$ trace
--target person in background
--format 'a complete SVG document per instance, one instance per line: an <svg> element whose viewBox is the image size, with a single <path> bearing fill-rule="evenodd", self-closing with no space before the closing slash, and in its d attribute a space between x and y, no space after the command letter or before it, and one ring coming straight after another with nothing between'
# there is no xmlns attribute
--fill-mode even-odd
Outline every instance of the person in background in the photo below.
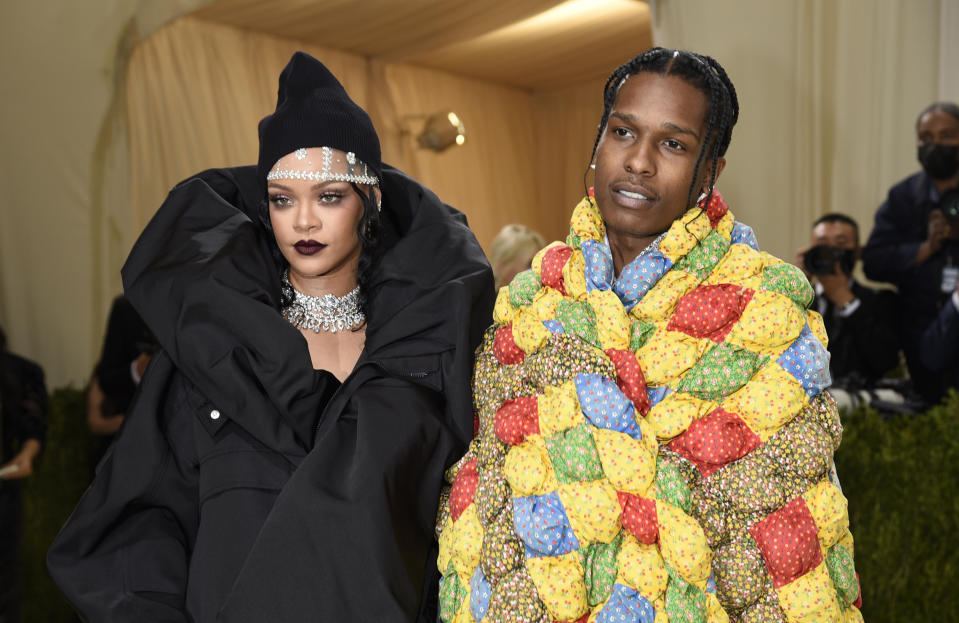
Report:
<svg viewBox="0 0 959 623"><path fill-rule="evenodd" d="M916 123L918 159L923 169L891 187L887 198L876 213L874 226L862 254L864 272L870 280L891 282L898 288L898 310L900 340L912 381L917 392L930 404L939 401L948 387L954 384L947 374L928 368L921 353L922 337L949 301L959 276L959 106L953 103L934 103L921 112Z"/></svg>
<svg viewBox="0 0 959 623"><path fill-rule="evenodd" d="M127 298L121 295L114 299L110 312L100 358L95 367L87 392L87 419L90 432L100 440L94 447L90 466L96 466L122 424L124 417L151 357L158 347L155 338Z"/></svg>
<svg viewBox="0 0 959 623"><path fill-rule="evenodd" d="M811 231L810 246L797 253L797 263L813 284L816 295L813 306L822 315L828 338L828 347L833 387L854 391L872 386L886 373L897 365L899 349L895 313L895 294L890 291L869 288L859 283L853 276L854 268L860 257L859 227L855 220L845 214L831 213L818 218Z"/></svg>
<svg viewBox="0 0 959 623"><path fill-rule="evenodd" d="M923 334L920 344L920 355L923 365L937 373L943 374L948 385L953 388L959 388L959 282L956 289L948 300L942 307L936 318Z"/></svg>
<svg viewBox="0 0 959 623"><path fill-rule="evenodd" d="M22 531L22 506L21 481L33 473L33 463L43 447L46 427L47 393L42 368L36 363L7 351L5 334L0 327L0 436L2 440L0 447L0 623L17 623L20 619L20 539Z"/></svg>
<svg viewBox="0 0 959 623"><path fill-rule="evenodd" d="M508 224L502 228L494 239L490 248L489 259L493 270L496 289L508 284L519 273L530 268L533 257L537 251L545 245L544 239L538 232L520 224Z"/></svg>

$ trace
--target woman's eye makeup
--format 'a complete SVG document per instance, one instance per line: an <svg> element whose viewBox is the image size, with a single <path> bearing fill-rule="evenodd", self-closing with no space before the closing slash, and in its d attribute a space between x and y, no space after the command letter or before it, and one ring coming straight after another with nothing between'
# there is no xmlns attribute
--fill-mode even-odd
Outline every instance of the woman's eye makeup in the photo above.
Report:
<svg viewBox="0 0 959 623"><path fill-rule="evenodd" d="M285 195L275 194L269 194L269 200L270 204L279 207L284 207L292 205L292 201L289 197Z"/></svg>
<svg viewBox="0 0 959 623"><path fill-rule="evenodd" d="M339 191L326 191L321 194L319 198L320 203L325 203L329 204L338 202L343 196L343 193Z"/></svg>

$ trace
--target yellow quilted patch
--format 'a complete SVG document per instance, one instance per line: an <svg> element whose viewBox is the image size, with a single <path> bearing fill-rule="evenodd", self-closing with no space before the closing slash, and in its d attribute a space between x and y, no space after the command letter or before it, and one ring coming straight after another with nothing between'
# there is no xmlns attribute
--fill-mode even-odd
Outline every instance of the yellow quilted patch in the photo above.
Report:
<svg viewBox="0 0 959 623"><path fill-rule="evenodd" d="M804 314L790 299L778 293L760 290L756 290L741 317L735 324L725 340L732 345L744 347L754 352L776 358L798 337L804 326L805 321Z"/></svg>
<svg viewBox="0 0 959 623"><path fill-rule="evenodd" d="M735 220L731 212L727 211L720 219L716 225L715 230L724 238L728 241L731 239L731 235L735 225Z"/></svg>
<svg viewBox="0 0 959 623"><path fill-rule="evenodd" d="M722 607L715 593L706 593L707 617L707 623L729 623L729 617L725 610Z"/></svg>
<svg viewBox="0 0 959 623"><path fill-rule="evenodd" d="M662 276L655 286L647 292L641 300L630 310L630 314L640 320L654 322L668 319L672 314L678 301L683 295L697 287L699 281L697 277L684 271L676 270L670 270Z"/></svg>
<svg viewBox="0 0 959 623"><path fill-rule="evenodd" d="M710 573L712 556L705 534L697 521L677 507L656 499L657 517L660 529L660 547L663 559L689 582L704 590Z"/></svg>
<svg viewBox="0 0 959 623"><path fill-rule="evenodd" d="M656 467L656 449L650 449L649 445L620 432L607 429L595 428L592 432L594 440L606 477L615 489L645 497L655 479Z"/></svg>
<svg viewBox="0 0 959 623"><path fill-rule="evenodd" d="M653 407L646 416L646 420L652 428L657 438L665 442L681 434L694 421L713 411L718 406L715 402L703 400L682 392L673 392L667 396Z"/></svg>
<svg viewBox="0 0 959 623"><path fill-rule="evenodd" d="M847 501L837 487L824 480L802 495L818 528L818 537L824 550L830 548L841 539L848 530L848 518Z"/></svg>
<svg viewBox="0 0 959 623"><path fill-rule="evenodd" d="M762 441L766 441L798 412L800 408L808 404L808 396L795 378L783 369L774 361L770 361L743 387L726 398L721 405L725 410L738 415L745 421L751 430L755 431Z"/></svg>
<svg viewBox="0 0 959 623"><path fill-rule="evenodd" d="M651 387L671 384L693 366L712 343L708 340L694 337L678 331L669 331L665 329L665 323L660 323L651 337L636 353L647 384Z"/></svg>
<svg viewBox="0 0 959 623"><path fill-rule="evenodd" d="M590 205L591 201L587 196L577 205L573 212L571 219L571 231L581 238L585 239L602 240L605 236L605 227L602 221L598 210Z"/></svg>
<svg viewBox="0 0 959 623"><path fill-rule="evenodd" d="M558 492L561 501L566 511L572 528L581 546L594 542L609 543L620 530L620 509L615 489L604 479L587 482L579 482L559 485Z"/></svg>
<svg viewBox="0 0 959 623"><path fill-rule="evenodd" d="M452 545L454 537L451 517L447 514L440 531L438 542L438 551L437 566L441 573L445 574L452 558Z"/></svg>
<svg viewBox="0 0 959 623"><path fill-rule="evenodd" d="M673 222L666 236L660 244L660 251L668 258L674 262L686 255L698 244L700 240L706 237L712 229L710 225L708 217L704 211L689 210L680 218Z"/></svg>
<svg viewBox="0 0 959 623"><path fill-rule="evenodd" d="M456 614L453 619L452 623L476 623L475 619L474 619L470 610L470 598L469 585L467 581L466 586L467 592Z"/></svg>
<svg viewBox="0 0 959 623"><path fill-rule="evenodd" d="M517 310L509 303L509 289L507 285L499 289L496 300L493 312L493 318L494 322L500 325L504 325L511 322Z"/></svg>
<svg viewBox="0 0 959 623"><path fill-rule="evenodd" d="M810 309L806 311L806 321L809 326L812 333L821 343L824 347L828 347L828 336L825 329L822 316L816 311Z"/></svg>
<svg viewBox="0 0 959 623"><path fill-rule="evenodd" d="M533 300L529 307L539 320L543 321L554 318L557 303L563 299L562 294L551 288L542 288L534 295Z"/></svg>
<svg viewBox="0 0 959 623"><path fill-rule="evenodd" d="M616 294L610 290L593 290L587 296L587 301L596 315L596 327L603 350L610 349L625 349L629 348L630 328L630 321L621 302Z"/></svg>
<svg viewBox="0 0 959 623"><path fill-rule="evenodd" d="M527 559L526 567L539 595L552 619L566 621L576 620L588 611L584 574L580 561L579 553L575 551L559 556L532 557Z"/></svg>
<svg viewBox="0 0 959 623"><path fill-rule="evenodd" d="M656 545L646 545L639 542L631 534L624 534L620 551L618 555L618 574L616 582L635 589L650 601L662 596L665 592L668 580L668 574L662 557Z"/></svg>
<svg viewBox="0 0 959 623"><path fill-rule="evenodd" d="M543 495L555 490L557 483L556 478L544 439L541 435L531 435L521 444L511 448L507 454L504 465L504 475L516 496Z"/></svg>
<svg viewBox="0 0 959 623"><path fill-rule="evenodd" d="M514 318L512 332L515 343L521 349L527 353L532 353L540 349L546 342L550 334L549 330L544 326L533 310L527 307L520 309Z"/></svg>
<svg viewBox="0 0 959 623"><path fill-rule="evenodd" d="M843 621L844 617L839 605L836 592L829 576L825 561L813 570L797 579L777 589L779 600L787 619L791 623L834 623Z"/></svg>
<svg viewBox="0 0 959 623"><path fill-rule="evenodd" d="M580 250L574 250L569 259L563 267L562 274L563 275L564 287L569 297L575 300L582 300L586 295L585 266L584 256Z"/></svg>
<svg viewBox="0 0 959 623"><path fill-rule="evenodd" d="M849 606L843 611L844 619L843 623L865 623L861 613L858 608L856 608L853 606Z"/></svg>
<svg viewBox="0 0 959 623"><path fill-rule="evenodd" d="M452 542L452 560L455 571L463 578L470 578L479 562L483 538L483 529L479 519L475 504L470 504L453 524L454 538Z"/></svg>
<svg viewBox="0 0 959 623"><path fill-rule="evenodd" d="M738 244L731 247L709 275L704 283L708 285L716 285L726 283L734 283L746 286L745 280L756 278L756 286L747 286L755 289L761 282L761 275L763 267L763 262L760 253L746 245Z"/></svg>
<svg viewBox="0 0 959 623"><path fill-rule="evenodd" d="M574 381L570 380L559 386L545 386L543 394L538 397L539 419L541 433L546 436L569 429L585 421L578 399Z"/></svg>

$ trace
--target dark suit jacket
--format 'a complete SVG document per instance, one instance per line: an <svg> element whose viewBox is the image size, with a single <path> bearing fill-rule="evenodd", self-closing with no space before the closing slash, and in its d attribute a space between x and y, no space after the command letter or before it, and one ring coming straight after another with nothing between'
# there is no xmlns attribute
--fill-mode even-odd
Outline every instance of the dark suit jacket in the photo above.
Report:
<svg viewBox="0 0 959 623"><path fill-rule="evenodd" d="M861 301L859 306L849 317L842 317L828 300L823 319L829 340L828 349L831 355L830 368L834 384L841 385L845 383L873 383L898 364L899 343L896 322L896 302L894 293L887 290L873 290L854 281L852 287L853 294ZM822 295L817 297L816 305L826 297Z"/></svg>

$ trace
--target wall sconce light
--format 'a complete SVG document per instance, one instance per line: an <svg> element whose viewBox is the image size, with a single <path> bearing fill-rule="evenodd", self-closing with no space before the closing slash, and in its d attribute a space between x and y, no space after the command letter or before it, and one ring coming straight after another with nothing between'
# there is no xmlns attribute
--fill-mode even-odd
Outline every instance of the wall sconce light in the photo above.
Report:
<svg viewBox="0 0 959 623"><path fill-rule="evenodd" d="M443 111L427 116L423 129L417 136L417 141L420 147L438 152L443 151L454 145L463 145L466 139L464 124L454 111Z"/></svg>

